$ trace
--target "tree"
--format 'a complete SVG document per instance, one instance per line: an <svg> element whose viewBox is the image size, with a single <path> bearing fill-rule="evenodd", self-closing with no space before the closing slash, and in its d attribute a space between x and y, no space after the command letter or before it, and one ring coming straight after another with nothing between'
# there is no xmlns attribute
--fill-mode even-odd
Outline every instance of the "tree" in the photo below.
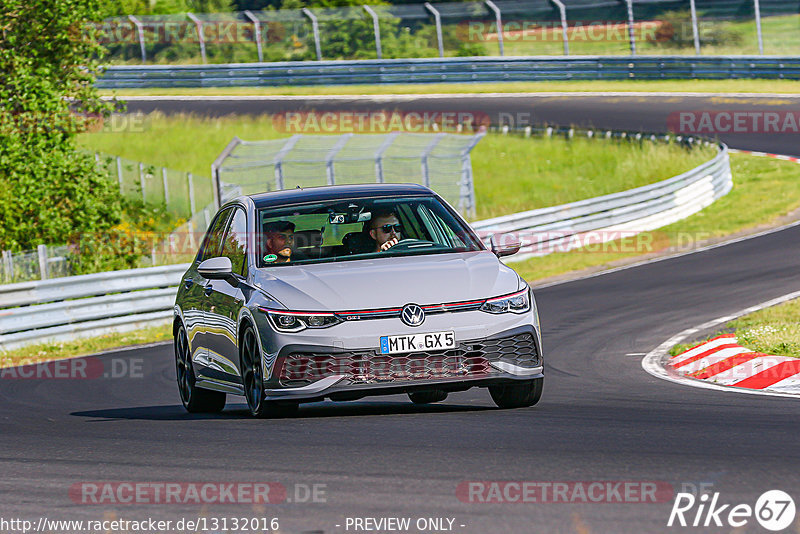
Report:
<svg viewBox="0 0 800 534"><path fill-rule="evenodd" d="M97 43L97 35L87 22L99 19L103 11L100 0L0 0L0 190L0 249L9 250L29 249L39 244L60 244L79 241L82 236L103 233L121 220L121 198L114 184L97 168L93 156L82 151L76 146L76 135L110 112L110 105L100 99L93 85L103 50Z"/></svg>
<svg viewBox="0 0 800 534"><path fill-rule="evenodd" d="M191 12L202 13L229 12L234 8L229 0L115 0L104 5L102 15L99 20L106 17L113 16L142 15L159 15Z"/></svg>

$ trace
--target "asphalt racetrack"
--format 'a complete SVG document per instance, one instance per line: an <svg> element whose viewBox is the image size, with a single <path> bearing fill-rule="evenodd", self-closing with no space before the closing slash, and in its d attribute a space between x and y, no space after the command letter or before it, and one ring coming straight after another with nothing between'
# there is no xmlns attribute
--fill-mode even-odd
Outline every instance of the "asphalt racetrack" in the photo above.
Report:
<svg viewBox="0 0 800 534"><path fill-rule="evenodd" d="M779 488L795 496L800 483L800 403L795 400L697 389L656 379L641 369L642 356L676 332L800 288L800 226L721 247L537 290L547 364L543 401L531 409L497 410L485 389L453 394L442 404L416 407L404 396L365 399L349 403L322 403L303 406L296 418L253 421L239 398L229 397L229 407L219 416L191 416L181 408L176 385L172 348L168 344L89 358L88 369L101 369L92 380L0 378L0 508L3 516L52 519L278 517L281 532L355 532L353 518L410 517L413 533L418 518L452 518L451 532L478 533L530 532L555 533L732 532L733 527L667 528L675 493L699 487L719 493L719 503L754 505L764 491ZM145 503L84 504L76 490L97 481L136 482L275 482L287 489L287 502L266 505ZM489 100L486 105L536 109L538 119L603 127L663 130L663 115L674 107L694 109L718 104L654 99L520 99ZM606 493L606 502L584 502L572 493L567 501L485 503L458 490L470 481L587 482L650 482L670 491L650 503ZM136 103L130 110L180 109L222 114L245 110L269 111L287 103ZM796 136L748 136L730 144L742 148L798 154ZM753 517L738 532L764 532ZM479 104L477 96L451 103L456 108ZM311 500L306 490L316 485L319 494ZM728 108L759 104L720 103ZM686 520L694 520L696 506Z"/></svg>

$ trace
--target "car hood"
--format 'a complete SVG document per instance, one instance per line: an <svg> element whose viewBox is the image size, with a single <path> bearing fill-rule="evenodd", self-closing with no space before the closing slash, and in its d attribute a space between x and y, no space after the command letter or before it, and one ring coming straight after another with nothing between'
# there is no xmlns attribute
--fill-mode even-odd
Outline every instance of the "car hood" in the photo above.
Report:
<svg viewBox="0 0 800 534"><path fill-rule="evenodd" d="M503 264L489 251L467 253L435 254L423 256L380 258L318 264L276 267L258 270L255 281L256 285L289 309L305 311L341 311L403 306L408 303L426 305L480 299L511 293L519 288L519 278L513 270Z"/></svg>

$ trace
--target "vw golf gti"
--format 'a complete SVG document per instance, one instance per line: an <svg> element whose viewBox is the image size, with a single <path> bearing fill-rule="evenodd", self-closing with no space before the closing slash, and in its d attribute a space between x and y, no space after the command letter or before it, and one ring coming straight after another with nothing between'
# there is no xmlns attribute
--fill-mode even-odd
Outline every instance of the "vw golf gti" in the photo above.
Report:
<svg viewBox="0 0 800 534"><path fill-rule="evenodd" d="M243 395L253 416L286 414L305 402L354 400L370 395L407 393L413 403L442 402L449 393L485 386L496 404L504 409L531 406L541 398L544 378L539 319L532 291L516 273L498 258L519 251L519 243L502 246L493 238L486 245L451 206L430 189L414 184L363 184L287 190L240 197L224 205L214 217L196 257L180 283L174 310L174 343L178 387L183 404L189 412L215 412L224 409L227 394Z"/></svg>

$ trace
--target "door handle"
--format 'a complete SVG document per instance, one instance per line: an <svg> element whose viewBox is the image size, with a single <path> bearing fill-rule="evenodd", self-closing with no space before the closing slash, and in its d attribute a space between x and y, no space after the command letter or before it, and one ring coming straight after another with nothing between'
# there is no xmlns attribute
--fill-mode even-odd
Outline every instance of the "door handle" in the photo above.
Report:
<svg viewBox="0 0 800 534"><path fill-rule="evenodd" d="M192 279L188 279L184 280L185 289L190 289L193 284L194 283Z"/></svg>
<svg viewBox="0 0 800 534"><path fill-rule="evenodd" d="M213 288L211 285L207 285L204 290L204 294L207 296L211 296L211 295L213 292Z"/></svg>

